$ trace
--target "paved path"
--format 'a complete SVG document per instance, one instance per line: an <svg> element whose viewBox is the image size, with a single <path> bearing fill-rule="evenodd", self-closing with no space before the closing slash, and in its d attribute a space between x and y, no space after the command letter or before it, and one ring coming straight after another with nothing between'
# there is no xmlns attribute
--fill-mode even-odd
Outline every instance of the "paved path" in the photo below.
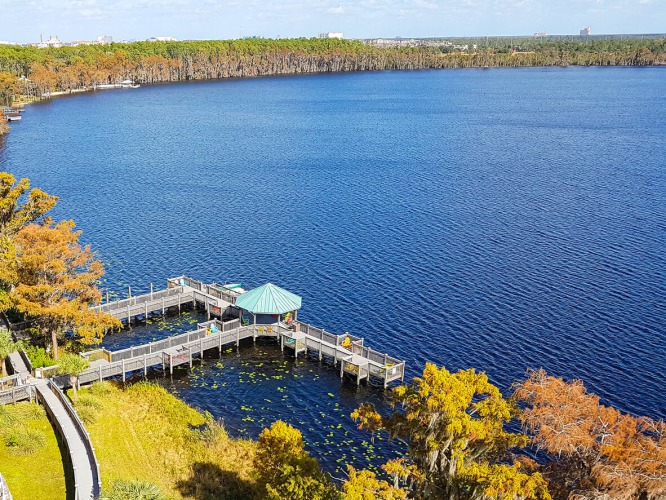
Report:
<svg viewBox="0 0 666 500"><path fill-rule="evenodd" d="M47 408L47 412L57 421L57 427L62 430L62 434L68 448L74 472L75 492L74 498L78 500L95 498L98 493L99 485L96 466L93 470L94 457L91 457L86 446L71 417L61 400L53 391L45 380L37 380L33 385L38 392Z"/></svg>

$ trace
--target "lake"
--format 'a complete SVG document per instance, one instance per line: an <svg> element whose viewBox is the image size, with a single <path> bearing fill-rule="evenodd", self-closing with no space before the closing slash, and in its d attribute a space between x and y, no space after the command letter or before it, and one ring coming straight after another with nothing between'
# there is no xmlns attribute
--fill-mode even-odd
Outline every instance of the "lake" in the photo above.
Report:
<svg viewBox="0 0 666 500"><path fill-rule="evenodd" d="M61 198L53 216L73 219L108 267L104 287L119 295L148 291L150 282L164 286L167 278L184 274L209 282L242 282L246 289L272 282L304 297L300 319L335 332L363 336L369 346L407 360L408 378L418 375L427 360L454 370L471 367L485 371L504 392L530 368L545 368L551 375L582 379L590 390L624 412L665 418L666 348L666 68L529 68L337 74L170 84L65 97L30 106L0 146L0 166ZM268 341L212 356L190 373L183 370L162 382L186 401L223 418L233 433L253 437L278 417L302 429L310 449L335 475L344 461L363 466L402 451L355 430L348 413L366 399L386 408L384 389L341 383L334 368L311 361L294 362ZM192 328L197 315L191 314L108 337L104 343L112 349Z"/></svg>

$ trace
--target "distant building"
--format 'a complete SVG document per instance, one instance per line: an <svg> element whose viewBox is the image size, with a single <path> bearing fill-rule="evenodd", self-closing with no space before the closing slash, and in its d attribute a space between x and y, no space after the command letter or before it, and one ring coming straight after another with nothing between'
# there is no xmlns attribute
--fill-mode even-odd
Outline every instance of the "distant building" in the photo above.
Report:
<svg viewBox="0 0 666 500"><path fill-rule="evenodd" d="M55 35L51 35L49 39L45 43L40 35L40 42L35 45L39 48L59 48L63 46L63 44L59 37Z"/></svg>
<svg viewBox="0 0 666 500"><path fill-rule="evenodd" d="M343 39L343 33L341 32L327 32L325 33L319 33L319 38L326 39Z"/></svg>
<svg viewBox="0 0 666 500"><path fill-rule="evenodd" d="M148 39L147 40L147 41L152 42L174 42L178 41L176 38L172 37L152 37Z"/></svg>
<svg viewBox="0 0 666 500"><path fill-rule="evenodd" d="M548 35L548 33L546 32L535 32L534 35L534 37L547 37Z"/></svg>
<svg viewBox="0 0 666 500"><path fill-rule="evenodd" d="M103 45L110 44L114 41L112 36L105 35L103 36L98 36L95 42L96 44Z"/></svg>
<svg viewBox="0 0 666 500"><path fill-rule="evenodd" d="M580 30L579 35L582 36L589 36L592 34L592 30L590 26Z"/></svg>

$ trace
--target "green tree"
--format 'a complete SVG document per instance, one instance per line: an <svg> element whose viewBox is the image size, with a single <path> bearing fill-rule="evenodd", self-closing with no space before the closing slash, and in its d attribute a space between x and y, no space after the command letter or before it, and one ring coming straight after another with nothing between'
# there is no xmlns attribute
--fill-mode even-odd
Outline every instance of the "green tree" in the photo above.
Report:
<svg viewBox="0 0 666 500"><path fill-rule="evenodd" d="M411 384L398 387L392 392L392 403L401 408L387 418L378 414L373 405L366 403L351 414L359 423L359 427L374 432L386 429L392 438L404 440L408 447L408 456L413 464L405 464L401 473L396 466L392 471L395 476L404 476L410 483L410 488L415 498L456 500L461 499L550 499L545 480L537 473L531 475L520 471L520 463L508 464L510 450L527 444L528 438L524 435L505 431L505 425L520 413L514 401L503 398L498 388L489 382L486 374L470 369L452 373L427 362L422 377L414 379Z"/></svg>
<svg viewBox="0 0 666 500"><path fill-rule="evenodd" d="M259 472L258 483L261 493L259 498L275 500L327 500L339 499L339 493L330 481L327 475L323 473L317 461L305 451L301 433L293 427L281 421L275 421L270 428L264 429L259 438L257 450L255 457L255 467Z"/></svg>
<svg viewBox="0 0 666 500"><path fill-rule="evenodd" d="M20 344L13 341L10 330L2 329L4 330L0 330L0 360L2 377L7 375L6 368L6 358L13 352L20 348Z"/></svg>
<svg viewBox="0 0 666 500"><path fill-rule="evenodd" d="M59 359L58 372L61 374L65 374L69 375L73 390L73 398L75 404L78 399L77 390L78 378L82 372L86 370L89 366L88 360L76 354L66 354Z"/></svg>

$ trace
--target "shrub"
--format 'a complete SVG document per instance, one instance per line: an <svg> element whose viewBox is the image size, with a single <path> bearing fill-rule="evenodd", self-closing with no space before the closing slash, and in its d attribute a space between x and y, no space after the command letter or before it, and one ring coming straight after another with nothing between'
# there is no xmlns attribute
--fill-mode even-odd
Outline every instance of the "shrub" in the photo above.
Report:
<svg viewBox="0 0 666 500"><path fill-rule="evenodd" d="M46 445L46 437L42 431L27 428L20 426L16 426L7 430L4 435L4 441L6 446L15 454L32 454Z"/></svg>
<svg viewBox="0 0 666 500"><path fill-rule="evenodd" d="M46 352L44 348L36 346L29 345L25 347L25 351L33 366L33 368L37 368L51 366L55 364L55 362Z"/></svg>
<svg viewBox="0 0 666 500"><path fill-rule="evenodd" d="M135 480L117 480L112 482L110 491L106 492L101 495L101 500L167 500L167 497L161 492L157 486L147 481Z"/></svg>

